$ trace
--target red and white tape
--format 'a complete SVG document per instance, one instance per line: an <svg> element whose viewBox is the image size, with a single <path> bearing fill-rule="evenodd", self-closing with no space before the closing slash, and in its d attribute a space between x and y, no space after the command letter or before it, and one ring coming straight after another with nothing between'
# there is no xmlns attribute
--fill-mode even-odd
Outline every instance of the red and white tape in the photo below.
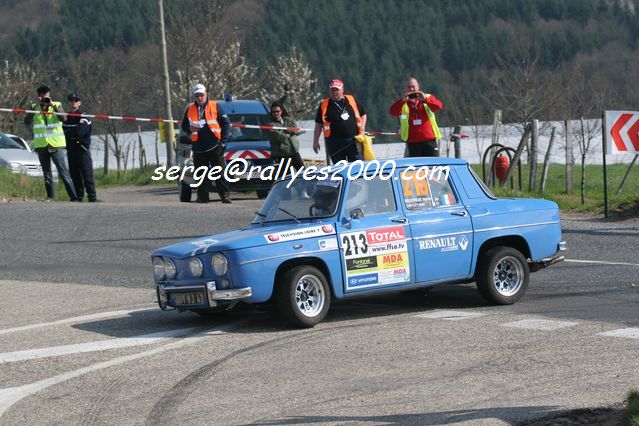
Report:
<svg viewBox="0 0 639 426"><path fill-rule="evenodd" d="M167 123L172 122L176 124L180 124L182 120L170 120L159 118L146 118L123 116L115 116L95 114L62 113L56 112L32 110L11 108L0 108L0 112L22 113L33 114L55 115L77 117L82 117L109 120L118 120L130 122L147 122L158 123L162 122ZM237 128L248 128L268 130L313 131L315 129L296 127L285 127L265 125L253 125L237 123L231 123L231 126ZM391 132L374 131L366 133L373 136L382 135L398 136L398 132Z"/></svg>

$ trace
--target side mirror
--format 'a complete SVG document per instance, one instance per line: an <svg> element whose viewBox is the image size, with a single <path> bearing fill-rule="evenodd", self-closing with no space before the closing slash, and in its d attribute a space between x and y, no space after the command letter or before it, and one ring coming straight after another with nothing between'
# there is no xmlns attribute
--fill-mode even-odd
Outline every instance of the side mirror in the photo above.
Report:
<svg viewBox="0 0 639 426"><path fill-rule="evenodd" d="M364 217L364 213L363 209L359 208L356 208L350 211L350 215L351 219L360 219Z"/></svg>

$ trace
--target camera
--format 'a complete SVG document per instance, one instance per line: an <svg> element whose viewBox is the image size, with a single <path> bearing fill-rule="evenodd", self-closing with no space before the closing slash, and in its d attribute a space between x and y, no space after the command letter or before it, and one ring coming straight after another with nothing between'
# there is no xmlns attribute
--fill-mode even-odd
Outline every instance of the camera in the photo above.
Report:
<svg viewBox="0 0 639 426"><path fill-rule="evenodd" d="M418 94L417 92L413 92L408 94L408 98L413 99L418 98Z"/></svg>
<svg viewBox="0 0 639 426"><path fill-rule="evenodd" d="M51 102L51 98L49 97L42 97L41 99L41 103L46 104L50 104Z"/></svg>

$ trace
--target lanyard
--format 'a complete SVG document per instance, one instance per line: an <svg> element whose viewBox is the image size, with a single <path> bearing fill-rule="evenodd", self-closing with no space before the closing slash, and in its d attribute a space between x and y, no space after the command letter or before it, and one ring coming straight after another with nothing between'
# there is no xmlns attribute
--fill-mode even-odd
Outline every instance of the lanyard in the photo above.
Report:
<svg viewBox="0 0 639 426"><path fill-rule="evenodd" d="M346 103L343 107L338 101L334 101L333 99L333 103L338 110L341 114L346 107ZM346 98L342 98L343 101Z"/></svg>

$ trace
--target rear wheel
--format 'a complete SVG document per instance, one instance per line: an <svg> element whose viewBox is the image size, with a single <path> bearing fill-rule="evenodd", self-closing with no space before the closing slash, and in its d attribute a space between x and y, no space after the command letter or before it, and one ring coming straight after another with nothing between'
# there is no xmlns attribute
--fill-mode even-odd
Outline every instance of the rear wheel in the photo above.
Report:
<svg viewBox="0 0 639 426"><path fill-rule="evenodd" d="M523 296L527 288L529 281L529 269L527 261L519 251L511 247L494 247L485 253L478 268L477 277L477 286L482 297L491 303L506 305L515 303Z"/></svg>
<svg viewBox="0 0 639 426"><path fill-rule="evenodd" d="M179 198L181 202L189 202L191 201L192 193L192 189L189 185L184 182L180 182L179 194Z"/></svg>
<svg viewBox="0 0 639 426"><path fill-rule="evenodd" d="M312 327L324 319L330 306L331 296L329 287L326 278L322 272L313 266L297 266L286 272L276 294L276 300L279 311L285 319L297 326L306 328Z"/></svg>
<svg viewBox="0 0 639 426"><path fill-rule="evenodd" d="M263 199L267 197L269 192L269 190L258 190L256 191L258 199Z"/></svg>

